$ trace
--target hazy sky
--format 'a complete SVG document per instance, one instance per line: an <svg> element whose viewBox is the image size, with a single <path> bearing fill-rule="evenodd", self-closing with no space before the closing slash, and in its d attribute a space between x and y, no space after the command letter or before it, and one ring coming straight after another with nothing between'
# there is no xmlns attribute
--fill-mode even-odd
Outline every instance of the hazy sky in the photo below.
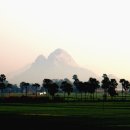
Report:
<svg viewBox="0 0 130 130"><path fill-rule="evenodd" d="M66 50L76 61L80 65L89 69L100 75L104 73L110 74L114 74L119 77L130 78L130 0L0 0L0 73L8 73L16 70L34 61L37 56L41 54L47 57L49 54L57 48L61 48Z"/></svg>

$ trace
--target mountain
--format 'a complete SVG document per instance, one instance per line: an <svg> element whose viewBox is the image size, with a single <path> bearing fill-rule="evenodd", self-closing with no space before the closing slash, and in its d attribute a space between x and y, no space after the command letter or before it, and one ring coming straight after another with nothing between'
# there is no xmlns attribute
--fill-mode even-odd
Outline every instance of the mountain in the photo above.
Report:
<svg viewBox="0 0 130 130"><path fill-rule="evenodd" d="M7 74L7 78L11 80L16 76L22 73L31 67L31 64L29 64L15 71L8 73Z"/></svg>
<svg viewBox="0 0 130 130"><path fill-rule="evenodd" d="M61 49L56 49L55 51L51 53L48 57L48 63L52 63L54 65L62 65L75 67L79 66L77 64L69 54L65 51Z"/></svg>
<svg viewBox="0 0 130 130"><path fill-rule="evenodd" d="M67 78L71 80L72 80L72 76L75 74L77 74L80 80L86 81L90 78L88 77L93 77L98 78L96 74L89 70L84 68L80 67L75 61L65 50L61 49L57 49L49 55L48 58L46 58L42 55L38 56L34 62L32 63L30 67L23 72L21 73L9 80L10 82L18 84L23 81L31 83L35 83L36 82L42 84L42 82L44 78L57 79L62 79Z"/></svg>

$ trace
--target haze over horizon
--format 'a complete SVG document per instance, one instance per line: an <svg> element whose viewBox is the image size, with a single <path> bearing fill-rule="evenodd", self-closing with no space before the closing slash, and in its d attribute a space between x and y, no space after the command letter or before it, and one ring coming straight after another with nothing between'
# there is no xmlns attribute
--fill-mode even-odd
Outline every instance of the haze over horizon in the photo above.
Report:
<svg viewBox="0 0 130 130"><path fill-rule="evenodd" d="M68 0L64 1L56 0L55 1L51 0L46 1L38 0L24 0L20 1L14 0L5 0L0 2L0 73L7 74L18 70L28 64L32 63L38 55L43 54L47 58L51 52L58 48L66 50L76 61L80 66L88 69L101 76L104 73L109 74L113 74L120 78L125 78L130 80L130 68L129 70L130 62L129 58L130 54L130 20L129 16L130 8L130 0L111 0L107 1L101 0Z"/></svg>

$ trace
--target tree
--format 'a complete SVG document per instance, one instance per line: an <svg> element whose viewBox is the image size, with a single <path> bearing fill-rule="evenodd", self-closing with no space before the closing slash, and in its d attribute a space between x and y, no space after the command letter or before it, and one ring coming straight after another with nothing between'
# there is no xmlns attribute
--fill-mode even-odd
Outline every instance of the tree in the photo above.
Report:
<svg viewBox="0 0 130 130"><path fill-rule="evenodd" d="M31 86L35 87L36 96L37 98L37 91L40 86L38 83L31 84L33 85Z"/></svg>
<svg viewBox="0 0 130 130"><path fill-rule="evenodd" d="M59 86L55 83L53 83L53 81L49 79L44 79L43 82L43 86L52 97L53 99L55 95L56 92L57 94L58 90Z"/></svg>
<svg viewBox="0 0 130 130"><path fill-rule="evenodd" d="M84 82L84 86L85 98L86 101L86 94L89 93L90 89L89 91L90 87L90 82L88 81L86 82Z"/></svg>
<svg viewBox="0 0 130 130"><path fill-rule="evenodd" d="M25 82L21 82L20 85L21 92L23 95L24 92L24 88Z"/></svg>
<svg viewBox="0 0 130 130"><path fill-rule="evenodd" d="M2 96L3 91L5 88L5 84L2 82L0 82L0 84L1 96Z"/></svg>
<svg viewBox="0 0 130 130"><path fill-rule="evenodd" d="M110 83L108 90L109 95L113 98L113 97L117 95L116 89L118 84L116 80L117 79L112 79L111 78Z"/></svg>
<svg viewBox="0 0 130 130"><path fill-rule="evenodd" d="M25 87L26 95L27 97L28 92L28 88L30 84L29 83L25 83L24 85Z"/></svg>
<svg viewBox="0 0 130 130"><path fill-rule="evenodd" d="M43 83L42 85L45 90L45 92L46 90L48 94L49 93L48 90L49 86L54 82L50 79L45 79L44 78Z"/></svg>
<svg viewBox="0 0 130 130"><path fill-rule="evenodd" d="M108 89L111 83L110 84L110 80L106 74L103 74L102 78L103 76L103 80L101 81L102 83L101 87L104 89L104 93L103 97L106 101L107 97L107 95Z"/></svg>
<svg viewBox="0 0 130 130"><path fill-rule="evenodd" d="M64 96L65 98L65 93L69 94L68 95L68 97L73 90L73 88L72 84L68 83L67 81L63 81L61 84L60 88L64 91Z"/></svg>
<svg viewBox="0 0 130 130"><path fill-rule="evenodd" d="M28 87L30 84L25 82L21 82L20 85L20 87L23 94L23 92L25 88L26 97L28 92Z"/></svg>
<svg viewBox="0 0 130 130"><path fill-rule="evenodd" d="M79 80L77 75L75 75L77 74L73 75L72 79L74 79L74 82L73 83L76 88L76 90L78 90L81 94L81 101L82 99L82 93L84 90L84 83L80 81ZM76 94L76 99L77 97L77 92Z"/></svg>
<svg viewBox="0 0 130 130"><path fill-rule="evenodd" d="M95 78L89 78L89 82L88 80L89 84L88 88L89 86L88 92L92 94L93 94L93 100L94 98L94 94L96 90L96 89L100 87L99 83L101 83Z"/></svg>
<svg viewBox="0 0 130 130"><path fill-rule="evenodd" d="M5 82L6 80L6 76L3 74L1 74L0 77L0 87L1 93L2 95L3 91L6 87Z"/></svg>
<svg viewBox="0 0 130 130"><path fill-rule="evenodd" d="M52 97L54 98L55 95L58 91L59 86L55 83L52 83L48 89L49 92Z"/></svg>
<svg viewBox="0 0 130 130"><path fill-rule="evenodd" d="M125 99L126 97L126 93L128 90L130 85L129 81L124 79L120 79L120 83L122 84L122 100L123 98L123 93L125 90Z"/></svg>
<svg viewBox="0 0 130 130"><path fill-rule="evenodd" d="M10 97L11 90L13 86L11 83L8 83L6 87L8 88L8 91Z"/></svg>
<svg viewBox="0 0 130 130"><path fill-rule="evenodd" d="M2 82L6 81L6 76L3 74L1 74L0 77L0 82Z"/></svg>

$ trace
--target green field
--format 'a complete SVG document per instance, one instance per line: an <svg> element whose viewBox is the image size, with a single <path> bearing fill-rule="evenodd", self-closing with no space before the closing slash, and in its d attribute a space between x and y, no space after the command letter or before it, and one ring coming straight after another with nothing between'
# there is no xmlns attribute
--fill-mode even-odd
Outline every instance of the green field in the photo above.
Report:
<svg viewBox="0 0 130 130"><path fill-rule="evenodd" d="M37 127L41 125L47 128L53 127L54 128L62 127L67 128L118 128L130 128L130 102L81 102L73 103L49 103L35 104L9 103L1 103L0 106L0 119L1 123L3 122L7 122L13 127L17 125L21 125L21 127L25 127L25 125L30 126Z"/></svg>

